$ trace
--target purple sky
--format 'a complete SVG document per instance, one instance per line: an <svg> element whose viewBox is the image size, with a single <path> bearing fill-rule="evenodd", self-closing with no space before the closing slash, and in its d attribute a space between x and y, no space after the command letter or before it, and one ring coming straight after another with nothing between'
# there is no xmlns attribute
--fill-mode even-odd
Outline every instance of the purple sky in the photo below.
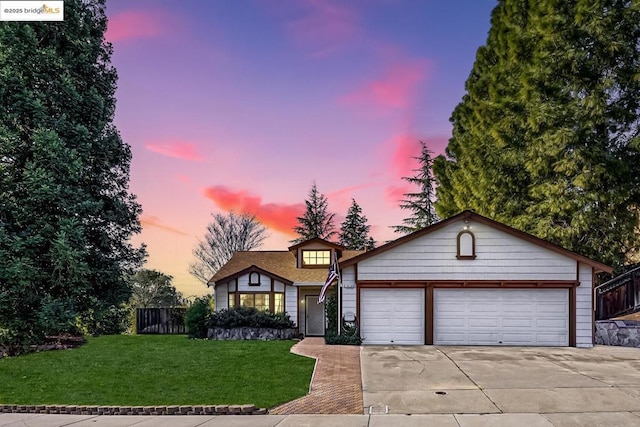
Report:
<svg viewBox="0 0 640 427"><path fill-rule="evenodd" d="M448 117L464 95L464 84L472 66L477 48L485 42L496 0L181 0L108 0L106 9L110 22L106 38L114 44L113 62L119 73L116 122L124 140L132 146L131 188L143 206L143 233L134 240L148 244L149 259L146 266L174 276L174 285L187 296L208 293L207 288L187 273L197 239L203 235L211 213L248 210L269 228L269 236L262 249L285 249L294 236L291 231L314 179L341 224L353 197L361 205L378 243L399 237L388 227L399 224L405 215L398 207L399 196L410 188L402 179L416 166L410 157L418 154L418 140L424 140L436 155L442 153L452 130Z"/></svg>

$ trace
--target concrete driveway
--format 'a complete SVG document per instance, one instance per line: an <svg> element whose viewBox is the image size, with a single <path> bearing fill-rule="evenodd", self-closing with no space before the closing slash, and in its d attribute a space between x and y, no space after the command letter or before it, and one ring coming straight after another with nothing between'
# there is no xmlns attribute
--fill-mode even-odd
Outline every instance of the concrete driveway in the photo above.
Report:
<svg viewBox="0 0 640 427"><path fill-rule="evenodd" d="M452 425L479 425L480 420L486 425L512 425L508 414L522 422L524 414L528 414L527 424L534 426L571 426L594 425L618 426L640 425L640 349L600 346L591 349L524 347L439 347L432 346L388 347L368 346L361 349L361 362L364 408L373 414L456 414Z"/></svg>

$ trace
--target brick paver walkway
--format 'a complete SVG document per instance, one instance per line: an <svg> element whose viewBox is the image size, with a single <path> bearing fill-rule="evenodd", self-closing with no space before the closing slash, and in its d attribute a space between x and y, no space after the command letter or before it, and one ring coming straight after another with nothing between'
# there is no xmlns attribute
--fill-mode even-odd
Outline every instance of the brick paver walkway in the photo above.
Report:
<svg viewBox="0 0 640 427"><path fill-rule="evenodd" d="M311 392L306 396L281 405L270 410L269 414L363 414L363 399L361 382L360 359L360 348L356 346L324 345L324 338L306 338L291 348L292 353L308 356L315 357L317 360L311 386Z"/></svg>

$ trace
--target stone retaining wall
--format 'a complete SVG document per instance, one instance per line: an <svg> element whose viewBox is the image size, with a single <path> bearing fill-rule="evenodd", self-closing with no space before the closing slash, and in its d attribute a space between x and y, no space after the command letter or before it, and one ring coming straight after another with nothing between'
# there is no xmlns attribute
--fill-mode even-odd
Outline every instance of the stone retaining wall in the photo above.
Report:
<svg viewBox="0 0 640 427"><path fill-rule="evenodd" d="M228 328L214 327L208 329L208 334L206 338L216 340L289 340L298 337L299 333L296 328L283 329L263 328L242 327L236 328Z"/></svg>
<svg viewBox="0 0 640 427"><path fill-rule="evenodd" d="M257 409L254 405L217 405L185 406L132 406L126 407L122 406L88 406L66 405L0 405L0 413L25 413L48 414L93 415L263 415L267 414L267 410L264 408Z"/></svg>
<svg viewBox="0 0 640 427"><path fill-rule="evenodd" d="M601 321L596 321L596 344L618 346L635 347L640 348L640 322L628 320L605 320Z"/></svg>

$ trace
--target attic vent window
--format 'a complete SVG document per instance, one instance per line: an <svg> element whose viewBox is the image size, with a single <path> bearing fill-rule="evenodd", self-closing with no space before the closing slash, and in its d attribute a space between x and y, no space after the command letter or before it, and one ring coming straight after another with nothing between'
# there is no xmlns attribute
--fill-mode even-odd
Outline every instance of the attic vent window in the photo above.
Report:
<svg viewBox="0 0 640 427"><path fill-rule="evenodd" d="M251 272L249 275L249 285L252 286L259 286L261 285L260 274L257 272Z"/></svg>
<svg viewBox="0 0 640 427"><path fill-rule="evenodd" d="M304 266L328 266L330 263L330 258L331 250L302 250L302 260Z"/></svg>
<svg viewBox="0 0 640 427"><path fill-rule="evenodd" d="M457 259L464 260L472 260L476 258L475 247L475 236L471 231L467 230L463 230L458 234L457 239Z"/></svg>

